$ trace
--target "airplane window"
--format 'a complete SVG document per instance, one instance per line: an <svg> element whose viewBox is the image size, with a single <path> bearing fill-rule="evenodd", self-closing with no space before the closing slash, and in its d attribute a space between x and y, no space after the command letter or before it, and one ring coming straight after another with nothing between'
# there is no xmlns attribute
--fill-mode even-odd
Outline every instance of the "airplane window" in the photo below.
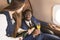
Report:
<svg viewBox="0 0 60 40"><path fill-rule="evenodd" d="M59 26L60 26L60 5L55 5L53 8L53 23Z"/></svg>

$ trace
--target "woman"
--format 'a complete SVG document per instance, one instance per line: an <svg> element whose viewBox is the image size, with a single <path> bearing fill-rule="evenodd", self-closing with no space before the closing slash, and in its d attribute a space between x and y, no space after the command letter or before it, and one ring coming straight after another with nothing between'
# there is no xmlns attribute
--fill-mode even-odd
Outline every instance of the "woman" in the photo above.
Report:
<svg viewBox="0 0 60 40"><path fill-rule="evenodd" d="M2 12L3 13L6 15L8 25L6 29L6 34L9 38L11 36L12 37L16 37L17 31L18 29L21 25L21 13L25 5L24 1L25 3L25 0L12 0L11 4L7 7L5 8L4 9Z"/></svg>

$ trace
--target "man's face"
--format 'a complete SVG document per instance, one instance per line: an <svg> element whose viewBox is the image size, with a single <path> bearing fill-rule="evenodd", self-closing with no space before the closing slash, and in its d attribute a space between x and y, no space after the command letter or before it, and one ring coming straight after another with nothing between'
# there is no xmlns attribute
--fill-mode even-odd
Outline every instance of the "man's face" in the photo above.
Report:
<svg viewBox="0 0 60 40"><path fill-rule="evenodd" d="M30 11L28 11L27 13L26 11L25 18L25 19L29 21L30 19L31 21L32 15Z"/></svg>

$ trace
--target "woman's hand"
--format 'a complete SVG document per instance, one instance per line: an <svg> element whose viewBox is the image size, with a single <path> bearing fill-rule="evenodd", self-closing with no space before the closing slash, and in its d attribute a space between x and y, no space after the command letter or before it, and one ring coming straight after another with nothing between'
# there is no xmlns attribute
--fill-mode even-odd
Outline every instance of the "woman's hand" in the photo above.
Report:
<svg viewBox="0 0 60 40"><path fill-rule="evenodd" d="M29 34L29 35L33 32L35 28L32 28L28 30L27 34Z"/></svg>

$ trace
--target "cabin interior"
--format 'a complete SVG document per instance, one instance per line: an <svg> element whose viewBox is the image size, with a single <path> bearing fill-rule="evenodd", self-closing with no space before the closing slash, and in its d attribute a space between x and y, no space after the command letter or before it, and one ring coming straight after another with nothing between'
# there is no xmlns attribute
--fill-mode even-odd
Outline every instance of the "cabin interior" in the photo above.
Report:
<svg viewBox="0 0 60 40"><path fill-rule="evenodd" d="M26 6L23 11L26 9L30 8L33 12L33 15L39 20L44 22L49 23L56 25L60 28L60 4L60 0L26 0ZM2 10L10 4L6 1L8 0L0 0L0 12ZM3 26L3 23L4 25L8 23L4 23L4 17L5 16L0 15L0 26L4 27ZM55 34L60 35L60 30L59 28L59 31L55 31L58 32ZM1 28L0 30L1 32ZM6 21L6 20L5 19L5 21ZM2 22L2 23L1 24L1 22Z"/></svg>

